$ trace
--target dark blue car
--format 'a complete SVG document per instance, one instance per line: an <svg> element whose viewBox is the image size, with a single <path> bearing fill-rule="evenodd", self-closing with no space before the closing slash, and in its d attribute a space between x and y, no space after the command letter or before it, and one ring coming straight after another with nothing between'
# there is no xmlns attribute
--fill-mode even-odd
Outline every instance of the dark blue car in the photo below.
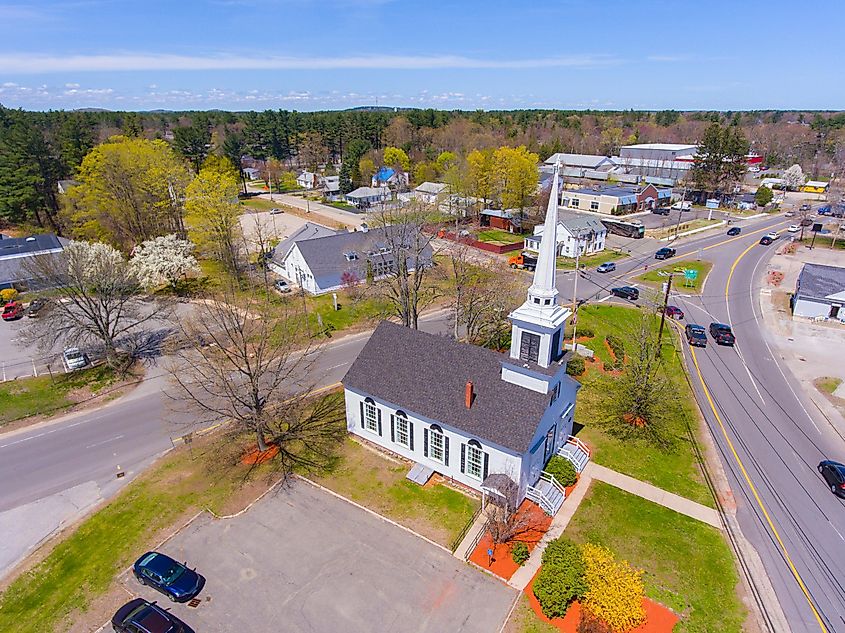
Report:
<svg viewBox="0 0 845 633"><path fill-rule="evenodd" d="M204 578L193 570L165 555L157 552L148 552L137 560L133 567L133 572L140 583L152 587L167 596L170 600L178 602L185 602L196 596L201 590L204 584Z"/></svg>

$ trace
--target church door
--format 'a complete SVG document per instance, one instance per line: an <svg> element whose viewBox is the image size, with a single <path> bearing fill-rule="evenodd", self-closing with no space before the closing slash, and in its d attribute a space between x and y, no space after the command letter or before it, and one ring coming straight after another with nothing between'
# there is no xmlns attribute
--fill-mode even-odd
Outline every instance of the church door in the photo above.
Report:
<svg viewBox="0 0 845 633"><path fill-rule="evenodd" d="M556 424L548 431L545 438L544 457L544 464L548 462L554 450L556 428Z"/></svg>
<svg viewBox="0 0 845 633"><path fill-rule="evenodd" d="M537 362L539 357L540 339L540 335L528 332L522 332L520 342L520 353L519 357L521 361Z"/></svg>
<svg viewBox="0 0 845 633"><path fill-rule="evenodd" d="M561 330L558 330L553 333L551 348L551 354L552 360L556 361L560 358L561 354Z"/></svg>

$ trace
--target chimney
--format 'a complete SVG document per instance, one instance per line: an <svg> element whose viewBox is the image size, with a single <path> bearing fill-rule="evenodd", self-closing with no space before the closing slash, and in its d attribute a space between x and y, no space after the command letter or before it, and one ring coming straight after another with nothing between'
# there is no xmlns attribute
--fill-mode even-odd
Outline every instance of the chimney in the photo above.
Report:
<svg viewBox="0 0 845 633"><path fill-rule="evenodd" d="M471 381L467 381L465 388L465 405L467 409L471 408L474 398L474 391L473 384Z"/></svg>

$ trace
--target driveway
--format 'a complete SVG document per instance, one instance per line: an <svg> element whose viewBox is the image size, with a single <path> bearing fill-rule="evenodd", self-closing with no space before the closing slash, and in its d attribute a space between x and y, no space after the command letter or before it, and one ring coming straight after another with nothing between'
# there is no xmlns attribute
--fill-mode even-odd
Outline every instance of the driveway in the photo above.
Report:
<svg viewBox="0 0 845 633"><path fill-rule="evenodd" d="M241 226L244 234L248 241L256 240L256 234L260 231L264 233L264 238L273 237L281 239L288 237L307 223L307 219L288 213L272 214L266 212L245 213L240 216Z"/></svg>
<svg viewBox="0 0 845 633"><path fill-rule="evenodd" d="M244 514L232 519L199 518L163 546L162 551L195 567L208 579L195 609L182 604L171 605L174 612L197 631L228 633L232 631L308 633L369 633L373 631L410 632L468 632L489 633L499 630L516 595L515 590L414 535L306 483L296 480L290 487L269 495ZM139 585L129 573L124 581L130 593L169 604L160 594Z"/></svg>

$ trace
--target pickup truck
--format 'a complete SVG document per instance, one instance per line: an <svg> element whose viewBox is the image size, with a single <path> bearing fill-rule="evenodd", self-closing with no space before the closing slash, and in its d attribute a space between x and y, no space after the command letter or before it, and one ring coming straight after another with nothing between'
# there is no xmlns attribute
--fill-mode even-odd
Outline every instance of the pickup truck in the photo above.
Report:
<svg viewBox="0 0 845 633"><path fill-rule="evenodd" d="M511 256L508 261L510 267L516 269L524 269L530 271L535 270L537 263L537 258L533 255L527 252L523 252L518 255Z"/></svg>

